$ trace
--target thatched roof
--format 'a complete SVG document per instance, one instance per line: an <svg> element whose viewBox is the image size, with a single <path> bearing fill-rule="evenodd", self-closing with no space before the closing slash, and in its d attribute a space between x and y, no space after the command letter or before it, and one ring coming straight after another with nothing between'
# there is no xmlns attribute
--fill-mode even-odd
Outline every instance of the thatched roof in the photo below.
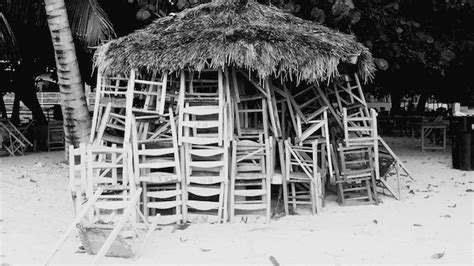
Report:
<svg viewBox="0 0 474 266"><path fill-rule="evenodd" d="M199 71L205 68L216 68L230 65L256 71L261 78L272 76L295 77L299 80L305 80L311 82L320 81L337 75L337 65L342 61L348 61L358 55L357 65L360 76L365 79L369 78L375 70L371 54L368 49L356 41L354 36L338 32L316 23L298 18L276 8L245 0L214 0L214 1L156 20L146 28L107 43L100 47L96 53L95 62L100 72L105 74L126 73L131 69L144 69L150 71L161 71L166 70L173 72L183 69Z"/></svg>

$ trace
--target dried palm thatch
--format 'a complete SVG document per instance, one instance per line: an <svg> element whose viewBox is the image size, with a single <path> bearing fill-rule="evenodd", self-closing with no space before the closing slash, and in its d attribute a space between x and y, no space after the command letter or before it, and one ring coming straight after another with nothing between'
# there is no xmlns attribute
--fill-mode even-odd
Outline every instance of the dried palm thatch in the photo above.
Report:
<svg viewBox="0 0 474 266"><path fill-rule="evenodd" d="M95 57L95 63L101 73L107 74L126 73L133 68L152 72L166 70L173 72L183 69L199 71L205 68L216 68L228 65L256 71L261 78L272 76L287 78L296 77L298 81L303 80L314 82L328 79L338 74L337 67L341 61L349 61L358 55L357 65L360 76L366 80L371 77L374 69L371 53L351 35L344 34L315 23L297 18L276 8L245 0L215 0L213 1L157 20L144 29L107 43L99 48Z"/></svg>

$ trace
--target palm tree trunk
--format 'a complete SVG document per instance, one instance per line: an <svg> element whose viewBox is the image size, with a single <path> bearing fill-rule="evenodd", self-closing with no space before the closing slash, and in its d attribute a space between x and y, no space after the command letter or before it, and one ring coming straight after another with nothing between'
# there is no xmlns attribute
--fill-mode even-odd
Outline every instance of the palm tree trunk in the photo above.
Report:
<svg viewBox="0 0 474 266"><path fill-rule="evenodd" d="M56 65L57 67L58 81L61 94L61 104L64 120L65 143L67 148L71 144L77 147L79 143L88 141L90 132L91 121L86 102L83 85L81 77L74 43L64 0L44 0L48 23L55 52Z"/></svg>

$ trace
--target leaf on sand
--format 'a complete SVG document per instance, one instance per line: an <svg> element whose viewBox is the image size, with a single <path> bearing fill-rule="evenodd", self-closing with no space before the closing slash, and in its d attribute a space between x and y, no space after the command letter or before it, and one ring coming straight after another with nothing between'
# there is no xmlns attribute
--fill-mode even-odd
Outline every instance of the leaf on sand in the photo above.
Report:
<svg viewBox="0 0 474 266"><path fill-rule="evenodd" d="M277 266L281 265L279 263L274 256L269 256L269 258L273 266Z"/></svg>
<svg viewBox="0 0 474 266"><path fill-rule="evenodd" d="M431 258L435 260L440 259L445 255L445 252L441 252L443 253L436 253L431 256Z"/></svg>

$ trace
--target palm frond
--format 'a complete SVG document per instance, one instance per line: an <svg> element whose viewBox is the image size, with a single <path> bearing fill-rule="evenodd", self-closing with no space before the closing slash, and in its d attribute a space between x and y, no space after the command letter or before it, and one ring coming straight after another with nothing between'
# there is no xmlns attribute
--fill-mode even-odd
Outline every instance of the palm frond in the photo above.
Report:
<svg viewBox="0 0 474 266"><path fill-rule="evenodd" d="M43 0L5 0L2 6L5 15L13 25L17 23L25 25L30 25L34 26L38 28L46 26L46 17L45 13Z"/></svg>
<svg viewBox="0 0 474 266"><path fill-rule="evenodd" d="M7 60L17 60L18 58L18 50L15 36L7 20L4 15L0 11L0 59Z"/></svg>
<svg viewBox="0 0 474 266"><path fill-rule="evenodd" d="M79 40L83 47L87 49L98 45L108 40L115 38L116 36L113 26L104 10L100 6L97 0L65 0L68 12L71 29Z"/></svg>

